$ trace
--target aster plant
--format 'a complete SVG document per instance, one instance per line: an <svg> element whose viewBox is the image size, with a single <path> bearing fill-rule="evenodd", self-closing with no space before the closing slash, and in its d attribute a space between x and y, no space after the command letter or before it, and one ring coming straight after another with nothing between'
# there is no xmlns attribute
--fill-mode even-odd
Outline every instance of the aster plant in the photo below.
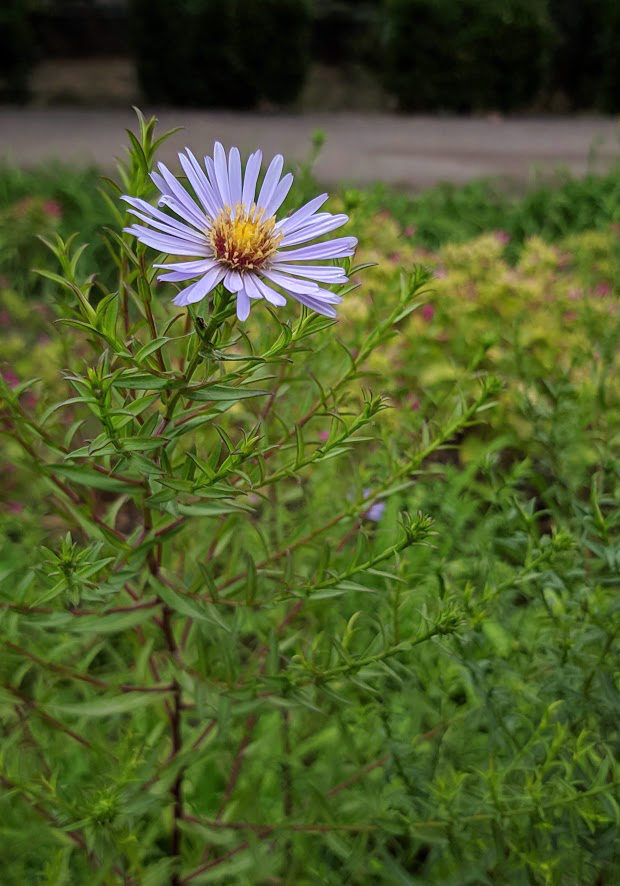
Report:
<svg viewBox="0 0 620 886"><path fill-rule="evenodd" d="M316 882L333 866L329 853L376 833L372 809L347 805L343 771L360 778L377 765L346 739L326 749L312 742L318 723L348 732L344 712L355 692L373 692L372 684L432 642L449 643L462 618L448 593L421 608L400 606L406 557L433 537L430 518L398 507L427 459L474 422L498 388L492 383L477 384L411 445L400 447L382 427L389 403L367 365L371 354L387 345L418 304L429 275L420 269L402 277L399 290L377 308L370 332L352 343L334 337L335 308L355 286L364 267L351 262L356 238L320 239L348 221L345 213L323 211L325 194L288 213L280 210L293 181L278 155L260 180L261 153L252 153L243 172L239 151L217 145L202 167L189 150L179 157L188 182L182 183L162 165L154 172L155 121L141 118L119 186L111 181L106 195L117 222L105 236L119 284L107 292L93 272L82 272L83 247L57 237L48 241L61 272L41 271L56 287L64 389L61 399L41 396L30 411L23 400L29 385L1 386L2 426L19 470L34 475L47 496L41 503L42 548L29 567L2 575L5 651L10 660L2 703L7 743L0 775L26 835L45 833L36 843L46 855L45 882L196 884L220 878L242 882L307 882L305 860L291 837L324 841ZM252 301L262 301L264 309L245 324ZM289 295L299 310L280 311ZM384 832L400 827L396 810ZM129 225L121 196L135 220Z"/></svg>

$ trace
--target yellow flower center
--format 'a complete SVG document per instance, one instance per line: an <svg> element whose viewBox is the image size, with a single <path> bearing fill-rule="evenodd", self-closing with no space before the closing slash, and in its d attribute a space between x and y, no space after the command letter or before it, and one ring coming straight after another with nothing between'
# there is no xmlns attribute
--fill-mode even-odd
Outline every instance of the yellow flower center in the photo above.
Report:
<svg viewBox="0 0 620 886"><path fill-rule="evenodd" d="M233 209L226 205L217 216L208 234L215 258L235 270L248 270L262 268L276 251L282 237L275 229L275 219L271 216L264 220L264 210L253 205L248 209L242 203Z"/></svg>

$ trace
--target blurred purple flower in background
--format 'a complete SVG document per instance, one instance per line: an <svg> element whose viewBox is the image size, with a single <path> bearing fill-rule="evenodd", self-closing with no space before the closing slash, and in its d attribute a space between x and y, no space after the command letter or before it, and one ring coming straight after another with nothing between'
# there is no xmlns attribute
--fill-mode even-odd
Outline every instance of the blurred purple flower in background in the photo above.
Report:
<svg viewBox="0 0 620 886"><path fill-rule="evenodd" d="M381 519L385 511L386 505L384 501L374 501L364 513L363 516L367 519L373 522L378 523ZM370 496L371 490L367 488L363 490L364 499Z"/></svg>

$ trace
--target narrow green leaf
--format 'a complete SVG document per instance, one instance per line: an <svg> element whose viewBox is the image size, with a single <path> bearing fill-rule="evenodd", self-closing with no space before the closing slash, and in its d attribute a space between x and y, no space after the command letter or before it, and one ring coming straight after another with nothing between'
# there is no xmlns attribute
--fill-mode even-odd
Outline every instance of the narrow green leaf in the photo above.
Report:
<svg viewBox="0 0 620 886"><path fill-rule="evenodd" d="M112 492L119 492L130 493L133 485L105 475L85 466L79 465L57 464L51 464L46 466L47 471L67 479L74 483Z"/></svg>
<svg viewBox="0 0 620 886"><path fill-rule="evenodd" d="M164 696L160 693L154 692L129 692L114 696L70 704L58 704L48 705L49 709L57 713L82 717L105 717L133 712L136 709L161 702Z"/></svg>
<svg viewBox="0 0 620 886"><path fill-rule="evenodd" d="M96 324L110 339L116 339L116 322L118 314L119 300L117 293L111 293L102 300L98 305L96 311Z"/></svg>
<svg viewBox="0 0 620 886"><path fill-rule="evenodd" d="M136 353L135 358L136 362L141 362L149 356L160 349L164 345L171 340L169 337L162 336L153 340L145 345Z"/></svg>
<svg viewBox="0 0 620 886"><path fill-rule="evenodd" d="M295 426L296 440L296 451L295 468L297 468L303 463L304 455L304 442L301 428L297 425Z"/></svg>
<svg viewBox="0 0 620 886"><path fill-rule="evenodd" d="M134 436L120 438L120 440L123 450L130 452L136 452L151 451L161 447L170 441L164 437L150 437L150 438Z"/></svg>
<svg viewBox="0 0 620 886"><path fill-rule="evenodd" d="M232 513L238 511L252 511L251 507L247 505L243 505L231 501L228 503L223 502L219 503L200 502L192 504L178 504L178 511L181 515L188 516L209 517Z"/></svg>
<svg viewBox="0 0 620 886"><path fill-rule="evenodd" d="M144 608L127 612L107 614L103 612L96 615L73 616L68 612L60 612L47 615L29 615L30 622L48 630L70 631L74 633L95 634L104 634L121 633L131 628L147 621L152 617L155 610L151 608Z"/></svg>
<svg viewBox="0 0 620 886"><path fill-rule="evenodd" d="M93 405L97 405L97 400L92 397L84 397L79 396L70 398L58 403L54 404L47 409L43 414L40 421L40 425L44 425L46 422L54 412L66 406L78 403L84 403Z"/></svg>
<svg viewBox="0 0 620 886"><path fill-rule="evenodd" d="M242 399L268 395L271 391L215 384L204 388L184 391L184 396L193 401L202 402L231 400L236 401Z"/></svg>
<svg viewBox="0 0 620 886"><path fill-rule="evenodd" d="M180 615L207 622L213 623L213 619L208 615L208 604L202 601L193 599L188 595L183 595L178 593L167 585L157 582L157 594L168 606Z"/></svg>
<svg viewBox="0 0 620 886"><path fill-rule="evenodd" d="M144 373L138 373L128 370L119 374L114 381L114 386L119 388L139 390L160 390L165 388L174 386L174 380L165 377Z"/></svg>

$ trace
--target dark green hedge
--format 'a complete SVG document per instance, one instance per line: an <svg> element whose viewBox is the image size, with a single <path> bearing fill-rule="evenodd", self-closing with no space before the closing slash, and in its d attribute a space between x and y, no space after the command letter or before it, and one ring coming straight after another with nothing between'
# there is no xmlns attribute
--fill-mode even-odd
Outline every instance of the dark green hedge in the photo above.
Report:
<svg viewBox="0 0 620 886"><path fill-rule="evenodd" d="M618 112L620 107L620 0L128 0L129 29L144 99L158 104L249 109L264 101L283 106L295 100L302 89L311 60L348 69L351 64L367 67L407 111L442 111L555 109ZM30 70L39 50L44 54L92 52L95 33L110 52L122 53L126 48L127 18L123 9L117 7L101 36L101 13L80 8L80 19L69 0L56 0L52 5L35 0L0 0L0 101L22 101L28 98ZM57 31L69 15L73 27Z"/></svg>
<svg viewBox="0 0 620 886"><path fill-rule="evenodd" d="M620 45L620 0L549 0L551 13L556 29L556 44L553 69L552 85L554 90L565 98L571 107L578 109L596 109L606 111L620 111L620 55L618 49Z"/></svg>
<svg viewBox="0 0 620 886"><path fill-rule="evenodd" d="M333 66L345 66L352 63L365 65L374 68L377 61L377 24L382 0L313 0L314 21L313 26L312 54L313 60Z"/></svg>
<svg viewBox="0 0 620 886"><path fill-rule="evenodd" d="M132 35L142 92L148 100L169 104L229 108L248 108L263 100L286 104L295 98L303 85L309 61L311 32L311 10L307 0L175 0L131 0L130 9Z"/></svg>
<svg viewBox="0 0 620 886"><path fill-rule="evenodd" d="M36 55L34 35L31 24L30 8L27 0L0 0L0 101L25 101L29 93L29 79L30 71Z"/></svg>
<svg viewBox="0 0 620 886"><path fill-rule="evenodd" d="M549 73L554 35L545 0L384 0L382 9L383 71L385 85L397 98L403 110L448 110L465 111L483 109L509 110L526 107L537 99L546 85Z"/></svg>

